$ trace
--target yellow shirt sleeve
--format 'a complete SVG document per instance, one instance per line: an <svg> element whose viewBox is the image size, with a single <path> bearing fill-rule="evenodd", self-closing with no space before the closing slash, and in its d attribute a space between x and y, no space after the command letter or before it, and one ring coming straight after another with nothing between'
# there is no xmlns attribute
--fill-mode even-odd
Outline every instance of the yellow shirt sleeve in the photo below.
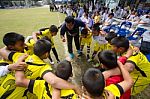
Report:
<svg viewBox="0 0 150 99"><path fill-rule="evenodd" d="M49 29L45 29L47 30L41 32L41 35L44 36L48 36L49 33Z"/></svg>
<svg viewBox="0 0 150 99"><path fill-rule="evenodd" d="M105 90L107 90L111 92L115 97L119 97L123 94L123 90L121 86L119 84L118 86L113 84L110 85L106 87L105 86ZM118 87L119 86L121 87ZM121 91L122 91L122 92L121 93Z"/></svg>
<svg viewBox="0 0 150 99"><path fill-rule="evenodd" d="M43 77L46 73L51 72L52 72L52 69L50 65L46 64L42 69L41 67L40 73L40 77Z"/></svg>
<svg viewBox="0 0 150 99"><path fill-rule="evenodd" d="M9 60L15 62L17 62L19 57L23 55L24 54L26 53L13 52L11 52L8 57Z"/></svg>

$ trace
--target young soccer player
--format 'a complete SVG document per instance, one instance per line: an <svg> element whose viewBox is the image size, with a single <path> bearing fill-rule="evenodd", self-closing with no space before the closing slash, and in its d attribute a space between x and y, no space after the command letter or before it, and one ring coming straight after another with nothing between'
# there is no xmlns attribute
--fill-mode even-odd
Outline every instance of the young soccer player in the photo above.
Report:
<svg viewBox="0 0 150 99"><path fill-rule="evenodd" d="M45 98L46 99L51 99L51 98L55 99L57 98L54 98L53 93L54 90L52 86L45 81L43 80L32 80L25 78L25 76L24 71L16 71L16 76L15 74L16 80L16 85L23 87L25 87L29 89L29 91L36 95L38 98L39 99ZM68 80L69 78L72 74L72 68L71 63L65 60L61 62L57 65L55 74L56 76L61 78L65 80ZM68 99L77 99L77 96L73 90L61 90L61 93L59 98ZM21 86L20 84L21 82Z"/></svg>
<svg viewBox="0 0 150 99"><path fill-rule="evenodd" d="M86 43L87 45L87 54L86 57L87 55L87 60L90 59L90 54L89 56L90 52L90 48L92 40L92 33L88 32L88 30L87 29L83 29L81 30L80 43L80 47L81 55L83 53L83 49Z"/></svg>
<svg viewBox="0 0 150 99"><path fill-rule="evenodd" d="M105 34L106 36L105 32L100 30L100 28L98 24L94 24L92 28L93 41L94 40L95 41L94 48L94 52L93 52L91 60L88 61L90 61L94 59L97 54L98 51L103 51L101 50L105 49L107 42L105 39Z"/></svg>
<svg viewBox="0 0 150 99"><path fill-rule="evenodd" d="M32 33L33 38L35 41L35 43L38 39L38 38L42 39L40 38L47 37L50 42L52 46L52 50L54 54L58 64L59 62L60 61L56 50L54 44L53 36L56 36L58 31L58 30L57 26L53 25L51 25L50 28L44 28L39 30L41 31L37 32L33 32L33 35ZM49 59L51 64L55 64L54 63L50 55L49 54Z"/></svg>
<svg viewBox="0 0 150 99"><path fill-rule="evenodd" d="M51 66L43 61L43 59L46 59L48 57L50 49L51 49L51 45L49 41L45 40L38 40L34 46L34 54L28 57L25 61L29 65L25 72L25 76L26 74L27 78L34 79L39 79L43 78L45 80L54 87L60 89L75 89L77 92L78 88L77 87L57 77L51 72L52 70ZM0 95L1 99L2 97L13 98L21 98L26 97L30 98L32 95L28 91L26 88L18 87L15 86L15 78L12 77L3 81L2 79L1 89L2 93ZM16 62L21 55L23 55L23 53L14 52L10 52L6 50L0 50L0 53L6 54L7 58L12 61ZM6 90L3 86L4 83L5 85L8 80L13 81L9 84L14 87L8 87ZM12 89L12 90L9 94L9 96L7 93L7 92Z"/></svg>
<svg viewBox="0 0 150 99"><path fill-rule="evenodd" d="M117 60L117 56L113 51L109 50L105 50L101 52L98 54L98 57L101 64L102 69L107 70L113 69L117 67L118 67ZM122 81L123 81L123 79L122 75L114 75L110 77L106 80L106 86L109 86L111 84L116 84ZM131 92L130 88L129 90L122 95L121 95L120 99L130 99Z"/></svg>
<svg viewBox="0 0 150 99"><path fill-rule="evenodd" d="M3 43L6 44L4 45L8 47L6 48L11 51L25 52L24 51L25 45L24 40L24 36L20 34L13 32L8 32L10 33L6 33L3 38Z"/></svg>
<svg viewBox="0 0 150 99"><path fill-rule="evenodd" d="M134 81L134 85L132 89L132 95L135 95L141 92L142 91L149 85L150 81L150 72L149 74L150 68L150 64L145 55L144 55L140 52L134 51L133 49L133 53L131 57L126 56L127 60L125 64L125 68L130 72L131 72L131 75ZM117 53L122 54L126 52L129 47L129 40L127 38L123 37L115 37L111 42L113 51ZM105 71L109 74L115 75L120 74L120 72L116 70L119 70L117 69L115 70L113 70Z"/></svg>
<svg viewBox="0 0 150 99"><path fill-rule="evenodd" d="M125 92L132 87L133 83L133 81L128 72L124 67L122 64L123 63L118 62L119 67L122 73L124 79L125 80L121 82L116 84L112 84L106 87L105 86L105 80L103 75L101 71L97 69L93 68L89 68L85 73L83 76L82 80L84 88L85 88L87 92L88 93L83 96L86 97L86 99L110 99L108 98L110 94L114 94L112 95L116 98L114 99L119 98L120 98L121 95ZM110 98L113 99L115 98Z"/></svg>

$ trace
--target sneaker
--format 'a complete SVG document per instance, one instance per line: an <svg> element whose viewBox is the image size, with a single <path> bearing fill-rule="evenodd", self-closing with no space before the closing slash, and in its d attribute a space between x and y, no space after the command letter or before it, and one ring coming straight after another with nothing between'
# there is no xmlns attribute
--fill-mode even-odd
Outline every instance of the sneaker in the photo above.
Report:
<svg viewBox="0 0 150 99"><path fill-rule="evenodd" d="M74 58L74 54L72 53L70 53L69 56L72 60Z"/></svg>
<svg viewBox="0 0 150 99"><path fill-rule="evenodd" d="M79 50L76 52L78 53L78 57L82 56L83 53Z"/></svg>
<svg viewBox="0 0 150 99"><path fill-rule="evenodd" d="M90 58L86 61L91 62L94 60Z"/></svg>
<svg viewBox="0 0 150 99"><path fill-rule="evenodd" d="M53 65L54 65L54 61L50 61L50 64Z"/></svg>
<svg viewBox="0 0 150 99"><path fill-rule="evenodd" d="M94 66L95 68L96 66L96 68L100 66L99 62L98 64L97 62Z"/></svg>
<svg viewBox="0 0 150 99"><path fill-rule="evenodd" d="M58 64L60 61L57 61Z"/></svg>

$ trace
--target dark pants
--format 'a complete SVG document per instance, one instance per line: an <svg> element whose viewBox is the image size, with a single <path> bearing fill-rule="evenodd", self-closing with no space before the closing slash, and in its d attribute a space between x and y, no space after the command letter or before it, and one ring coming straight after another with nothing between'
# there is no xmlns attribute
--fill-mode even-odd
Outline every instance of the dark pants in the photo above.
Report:
<svg viewBox="0 0 150 99"><path fill-rule="evenodd" d="M69 53L73 53L72 44L73 37L74 39L75 45L77 50L80 50L79 35L78 33L76 36L73 36L67 35L67 41L68 51Z"/></svg>
<svg viewBox="0 0 150 99"><path fill-rule="evenodd" d="M52 50L57 61L60 61L58 57L58 56L57 52L55 48L52 48ZM53 61L49 53L49 56L48 56L51 62Z"/></svg>

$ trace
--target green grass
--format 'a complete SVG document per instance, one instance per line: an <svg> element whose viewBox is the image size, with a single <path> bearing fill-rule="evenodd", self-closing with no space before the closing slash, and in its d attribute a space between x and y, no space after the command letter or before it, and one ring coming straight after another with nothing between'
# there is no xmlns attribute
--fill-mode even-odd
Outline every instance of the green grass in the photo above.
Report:
<svg viewBox="0 0 150 99"><path fill-rule="evenodd" d="M58 17L57 16L57 12L49 12L49 9L47 8L31 8L29 9L10 9L0 10L0 41L1 39L0 44L1 47L3 45L2 42L3 35L8 32L12 32L13 31L24 35L25 36L32 35L30 34L34 31L38 31L38 29L44 27L48 27L52 24L59 25ZM65 16L66 15L60 14L59 13L61 22L64 20Z"/></svg>

